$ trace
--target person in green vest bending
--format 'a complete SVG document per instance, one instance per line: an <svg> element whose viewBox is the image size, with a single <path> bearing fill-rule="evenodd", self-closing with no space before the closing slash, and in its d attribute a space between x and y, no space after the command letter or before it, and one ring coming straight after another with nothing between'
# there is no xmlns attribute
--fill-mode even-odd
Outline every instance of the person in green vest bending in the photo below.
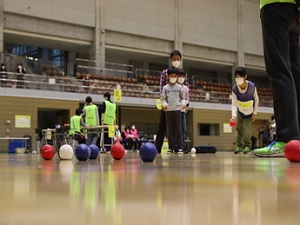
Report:
<svg viewBox="0 0 300 225"><path fill-rule="evenodd" d="M106 92L105 94L104 92L104 97L105 101L103 102L102 109L101 125L109 125L114 126L116 123L116 104L111 101L111 97L110 93ZM105 132L104 135L104 144L108 145L111 144L111 141L109 137L107 132Z"/></svg>
<svg viewBox="0 0 300 225"><path fill-rule="evenodd" d="M78 108L75 111L75 115L71 117L70 122L70 129L69 134L73 136L76 141L78 141L79 144L87 142L81 132L81 127L85 127L86 126L82 117L83 112L82 109Z"/></svg>
<svg viewBox="0 0 300 225"><path fill-rule="evenodd" d="M86 96L86 103L83 109L83 111L85 118L85 122L86 126L99 126L99 118L98 107L94 104L92 103L92 99L89 95L87 98ZM98 134L97 129L90 129L87 134L87 143L88 145L93 144L97 145L96 144L98 136Z"/></svg>

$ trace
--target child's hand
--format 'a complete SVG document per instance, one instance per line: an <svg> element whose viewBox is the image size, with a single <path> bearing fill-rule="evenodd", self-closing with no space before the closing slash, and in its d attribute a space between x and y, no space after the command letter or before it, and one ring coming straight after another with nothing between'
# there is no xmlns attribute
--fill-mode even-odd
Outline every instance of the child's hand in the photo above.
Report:
<svg viewBox="0 0 300 225"><path fill-rule="evenodd" d="M188 106L186 106L185 111L186 114L188 110Z"/></svg>
<svg viewBox="0 0 300 225"><path fill-rule="evenodd" d="M184 110L186 109L186 105L182 105L181 107L183 111Z"/></svg>
<svg viewBox="0 0 300 225"><path fill-rule="evenodd" d="M164 105L163 107L163 111L165 111L170 107L168 105Z"/></svg>

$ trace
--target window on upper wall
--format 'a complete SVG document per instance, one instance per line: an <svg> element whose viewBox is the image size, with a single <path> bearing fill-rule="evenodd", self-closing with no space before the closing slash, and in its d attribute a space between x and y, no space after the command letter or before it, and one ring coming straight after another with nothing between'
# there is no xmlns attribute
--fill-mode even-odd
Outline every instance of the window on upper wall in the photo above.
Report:
<svg viewBox="0 0 300 225"><path fill-rule="evenodd" d="M219 128L219 124L211 124L205 123L202 123L198 124L198 135L203 136L218 136L220 135Z"/></svg>

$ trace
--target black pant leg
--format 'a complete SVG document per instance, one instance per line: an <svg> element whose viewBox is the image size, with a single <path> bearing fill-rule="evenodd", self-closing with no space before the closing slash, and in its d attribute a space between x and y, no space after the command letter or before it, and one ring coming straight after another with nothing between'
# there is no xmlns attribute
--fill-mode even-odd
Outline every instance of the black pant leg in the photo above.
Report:
<svg viewBox="0 0 300 225"><path fill-rule="evenodd" d="M299 43L293 46L293 50L290 49L291 43L291 35L295 29L299 28L296 19L296 14L295 5L280 3L278 4L270 4L264 7L261 11L261 18L263 33L264 53L266 69L271 82L273 95L274 111L277 128L277 140L280 141L287 142L293 139L299 139L299 122L298 115L299 101L297 97L300 93L296 92L300 89L299 67L298 65L298 69L292 69L290 58L293 58L299 66Z"/></svg>
<svg viewBox="0 0 300 225"><path fill-rule="evenodd" d="M160 153L161 151L162 146L164 141L166 130L166 112L162 110L161 111L159 125L157 130L155 144L156 147L158 152Z"/></svg>

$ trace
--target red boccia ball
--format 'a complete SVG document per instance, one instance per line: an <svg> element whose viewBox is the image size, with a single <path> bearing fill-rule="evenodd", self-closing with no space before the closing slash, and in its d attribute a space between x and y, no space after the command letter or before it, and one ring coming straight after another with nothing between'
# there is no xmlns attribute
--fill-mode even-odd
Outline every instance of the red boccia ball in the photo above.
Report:
<svg viewBox="0 0 300 225"><path fill-rule="evenodd" d="M285 155L287 159L291 162L300 162L300 141L298 140L293 140L288 142L285 148Z"/></svg>
<svg viewBox="0 0 300 225"><path fill-rule="evenodd" d="M118 141L120 140L117 140L115 144L111 146L110 153L113 158L113 159L118 160L122 159L123 158L125 154L125 150L123 145Z"/></svg>
<svg viewBox="0 0 300 225"><path fill-rule="evenodd" d="M50 160L54 157L55 153L55 150L53 146L48 144L43 146L42 146L40 150L41 157L46 160Z"/></svg>
<svg viewBox="0 0 300 225"><path fill-rule="evenodd" d="M236 121L234 120L230 120L230 125L231 127L235 127L236 125Z"/></svg>

